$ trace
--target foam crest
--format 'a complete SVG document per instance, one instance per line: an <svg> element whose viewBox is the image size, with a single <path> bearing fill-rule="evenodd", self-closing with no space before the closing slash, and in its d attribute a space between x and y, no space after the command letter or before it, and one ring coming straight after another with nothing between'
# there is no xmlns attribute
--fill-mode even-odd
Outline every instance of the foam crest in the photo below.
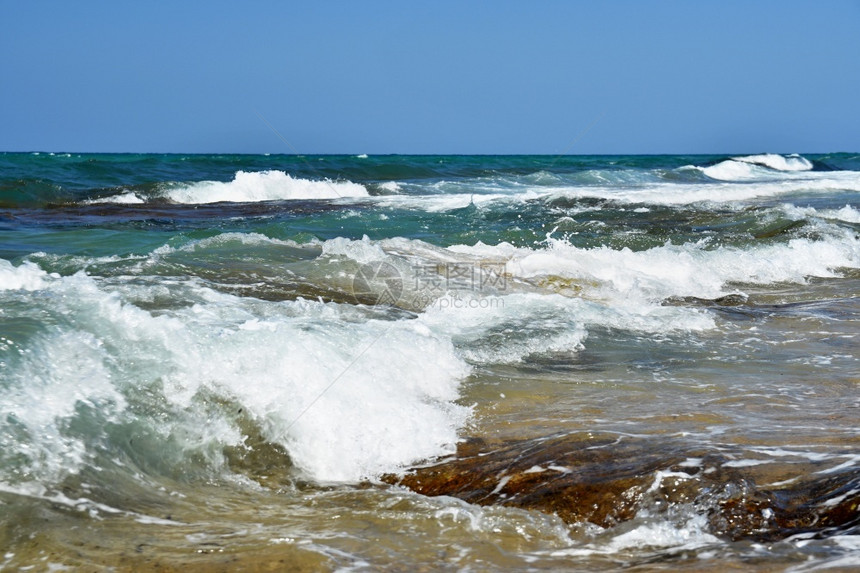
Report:
<svg viewBox="0 0 860 573"><path fill-rule="evenodd" d="M860 223L860 210L856 209L850 205L846 205L840 209L817 209L813 207L800 207L790 204L786 204L782 206L783 211L789 216L797 219L810 218L820 218L851 223Z"/></svg>
<svg viewBox="0 0 860 573"><path fill-rule="evenodd" d="M378 188L388 194L399 194L402 190L399 183L395 181L387 181L382 183L378 184Z"/></svg>
<svg viewBox="0 0 860 573"><path fill-rule="evenodd" d="M644 510L631 522L612 529L598 532L593 542L574 547L550 552L554 556L573 556L582 557L592 555L615 555L632 550L657 549L679 553L700 549L704 547L722 545L722 541L710 533L706 516L690 507L678 507L669 512L677 515L657 515L651 516Z"/></svg>
<svg viewBox="0 0 860 573"><path fill-rule="evenodd" d="M132 191L126 191L117 195L84 201L84 204L97 204L106 203L111 204L130 205L143 204L146 202Z"/></svg>
<svg viewBox="0 0 860 573"><path fill-rule="evenodd" d="M589 327L600 326L652 334L676 331L699 331L714 328L712 316L694 309L655 305L655 300L640 294L620 293L594 279L571 275L561 276L561 268L570 261L571 252L561 253L561 245L550 255L558 260L545 272L543 258L549 250L518 249L508 244L494 246L481 245L441 248L416 240L397 238L375 242L365 238L360 241L337 239L325 242L323 254L339 254L362 263L386 264L400 272L398 280L402 285L398 302L400 306L421 312L417 321L453 342L460 356L473 363L517 363L534 354L577 351L582 349ZM614 263L624 268L628 261L621 260ZM643 261L640 266L647 268L651 262ZM654 282L659 283L662 277L654 277ZM635 283L637 276L627 282Z"/></svg>
<svg viewBox="0 0 860 573"><path fill-rule="evenodd" d="M0 259L0 291L7 290L20 290L33 291L42 289L47 283L48 277L57 278L59 275L50 275L42 270L36 265L27 261L17 267L4 259Z"/></svg>
<svg viewBox="0 0 860 573"><path fill-rule="evenodd" d="M282 240L269 237L260 233L249 233L227 232L202 239L192 241L177 248L166 245L158 248L153 254L163 254L178 251L194 252L217 248L233 244L251 247L275 247L279 246L295 248L308 248L291 240Z"/></svg>
<svg viewBox="0 0 860 573"><path fill-rule="evenodd" d="M717 203L724 204L804 193L860 192L860 176L855 172L777 172L758 166L731 161L706 168L690 167L707 174L713 181L705 183L685 183L651 182L628 186L604 186L596 185L544 187L527 188L504 194L457 194L414 196L405 195L378 197L374 198L380 206L421 210L436 213L473 207L481 209L497 204L510 208L509 204L558 198L583 199L602 199L620 203L662 205L689 205L699 203Z"/></svg>
<svg viewBox="0 0 860 573"><path fill-rule="evenodd" d="M293 177L283 171L269 170L258 172L237 171L232 182L207 181L197 182L166 190L164 195L173 202L187 204L200 204L220 202L255 202L300 199L332 199L348 197L367 197L368 193L365 187L357 183L325 180L316 181Z"/></svg>
<svg viewBox="0 0 860 573"><path fill-rule="evenodd" d="M175 371L168 377L165 390L168 399L180 406L190 405L203 389L231 398L252 414L268 440L286 446L294 463L312 478L322 481L356 481L430 457L452 452L457 440L457 431L469 415L469 409L454 404L460 381L469 370L456 355L450 342L415 322L344 322L335 306L306 301L285 304L278 309L259 307L263 314L235 308L233 297L212 295L221 300L184 318L194 335ZM213 326L221 324L221 335L214 341L209 334Z"/></svg>
<svg viewBox="0 0 860 573"><path fill-rule="evenodd" d="M713 179L723 179L722 183L702 184L666 184L650 185L634 189L612 188L578 189L563 189L553 193L568 197L596 197L626 203L641 203L661 205L686 205L709 202L725 204L774 197L787 196L800 193L813 194L845 191L850 192L860 191L860 176L854 172L805 172L796 174L786 173L777 176L769 175L759 178L751 177L742 178L735 175L727 175L723 177L714 176ZM743 172L750 172L749 167L740 167ZM763 169L754 166L753 169Z"/></svg>
<svg viewBox="0 0 860 573"><path fill-rule="evenodd" d="M135 428L135 443L152 443L159 456L147 463L171 466L204 459L212 471L224 465L223 447L242 447L246 438L237 424L235 411L243 411L267 441L284 446L296 468L317 481L349 482L391 471L425 459L453 452L460 428L470 416L470 409L456 404L460 384L470 371L448 339L418 321L383 321L370 319L351 306L301 300L276 304L224 294L193 284L193 304L153 314L133 306L85 274L54 280L46 287L54 296L44 310L56 325L39 341L26 342L34 360L14 369L18 376L5 390L0 405L4 427L4 459L0 459L0 482L12 479L7 472L23 467L37 480L55 484L64 475L78 471L92 455L91 444L112 438L100 434L107 418ZM237 405L225 410L214 405L223 401ZM159 289L159 284L137 287ZM93 416L99 423L83 422Z"/></svg>
<svg viewBox="0 0 860 573"><path fill-rule="evenodd" d="M116 298L96 291L90 279L81 273L67 278L56 277L39 285L46 296L33 298L30 305L42 322L41 327L29 336L14 328L10 335L17 353L7 356L8 363L0 384L0 482L36 482L55 483L70 473L74 473L92 458L93 453L87 446L104 438L101 428L107 421L116 421L127 401L113 382L111 340L110 333L93 334L85 325L105 308L117 306ZM51 306L59 300L66 304L58 308Z"/></svg>
<svg viewBox="0 0 860 573"><path fill-rule="evenodd" d="M428 325L435 331L443 332L453 340L462 356L471 362L482 364L491 363L516 363L536 353L574 352L582 349L587 333L579 316L577 301L559 296L544 296L532 294L512 294L505 296L480 297L468 294L464 296L445 295L436 300L421 317L420 321Z"/></svg>
<svg viewBox="0 0 860 573"><path fill-rule="evenodd" d="M549 248L538 250L514 247L505 243L495 246L452 247L453 250L508 261L506 268L513 276L540 282L543 278L556 276L569 279L572 290L585 290L610 299L623 306L626 301L658 301L670 296L692 296L711 298L725 295L733 283L769 284L780 282L804 282L808 276L829 277L838 276L838 269L860 267L860 244L852 232L835 232L824 240L794 239L786 243L766 245L743 249L731 247L711 248L704 242L680 245L669 244L643 251L617 250L606 247L586 249L575 247L563 240L549 240Z"/></svg>
<svg viewBox="0 0 860 573"><path fill-rule="evenodd" d="M460 355L470 362L478 364L517 363L547 355L577 353L587 346L589 329L597 327L629 331L647 335L709 330L715 327L712 317L696 309L655 305L651 303L631 303L624 306L610 306L600 301L550 294L513 292L504 296L446 295L433 302L419 319L436 331L451 337Z"/></svg>
<svg viewBox="0 0 860 573"><path fill-rule="evenodd" d="M809 160L797 154L793 154L786 156L775 154L760 154L756 155L732 158L736 161L763 166L773 170L790 172L811 170L814 166Z"/></svg>
<svg viewBox="0 0 860 573"><path fill-rule="evenodd" d="M712 179L723 181L747 181L761 179L772 179L808 171L813 168L813 164L803 156L795 155L784 156L775 154L760 154L733 158L705 168L699 168L703 173Z"/></svg>
<svg viewBox="0 0 860 573"><path fill-rule="evenodd" d="M701 171L711 179L722 181L741 181L768 178L769 172L764 168L750 163L733 160L727 160L711 166L700 169Z"/></svg>
<svg viewBox="0 0 860 573"><path fill-rule="evenodd" d="M432 186L412 187L397 195L387 194L374 196L372 200L377 206L418 210L433 213L471 208L484 209L498 206L509 208L513 204L558 198L583 199L603 199L621 203L664 205L689 205L699 203L715 203L726 204L798 194L813 194L837 192L860 192L860 177L855 171L780 171L758 164L734 160L727 160L708 167L689 166L678 169L704 174L701 181L680 180L672 181L649 174L624 174L615 176L620 182L604 182L600 179L584 180L584 174L577 178L547 182L537 185L475 185L473 181L450 184L451 189L439 190Z"/></svg>
<svg viewBox="0 0 860 573"><path fill-rule="evenodd" d="M86 445L92 440L92 436L76 436L66 431L70 422L79 416L80 410L95 410L94 415L103 419L114 418L114 412L123 408L125 404L124 398L112 385L106 363L109 359L100 341L88 333L66 332L41 336L33 342L19 365L5 381L0 399L0 455L0 481L9 476L15 481L57 482L69 473L78 471L91 457Z"/></svg>
<svg viewBox="0 0 860 573"><path fill-rule="evenodd" d="M833 210L825 211L824 216L830 218L852 223L860 223L860 211L848 205L838 210Z"/></svg>
<svg viewBox="0 0 860 573"><path fill-rule="evenodd" d="M388 256L379 244L370 240L365 234L361 240L352 240L342 237L335 238L324 242L322 248L322 254L328 256L342 256L353 260L361 264L367 264L372 262L386 260Z"/></svg>

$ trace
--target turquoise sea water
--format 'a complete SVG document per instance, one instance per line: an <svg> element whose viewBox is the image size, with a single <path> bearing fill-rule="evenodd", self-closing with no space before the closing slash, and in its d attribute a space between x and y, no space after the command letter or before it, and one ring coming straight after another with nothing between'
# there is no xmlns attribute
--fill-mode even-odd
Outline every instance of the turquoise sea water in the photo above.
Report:
<svg viewBox="0 0 860 573"><path fill-rule="evenodd" d="M0 568L268 568L383 570L531 570L793 568L860 567L857 501L860 490L860 327L860 155L650 156L295 156L0 153L0 559ZM637 460L667 459L639 472L654 487L627 491L638 500L635 515L616 524L562 520L552 511L429 497L379 479L443 460L467 439L533 445L550 436L609 440ZM839 524L740 533L712 516L725 500L751 500L762 487L780 500L806 487L829 492L809 502L801 514L846 506ZM662 491L679 480L697 493L681 500ZM778 509L756 501L756 515L765 521Z"/></svg>

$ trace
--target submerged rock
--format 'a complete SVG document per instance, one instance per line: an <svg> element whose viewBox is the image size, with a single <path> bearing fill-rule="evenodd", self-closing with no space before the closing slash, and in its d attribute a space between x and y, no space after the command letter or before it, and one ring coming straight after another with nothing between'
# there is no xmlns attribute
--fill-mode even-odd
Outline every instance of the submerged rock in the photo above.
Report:
<svg viewBox="0 0 860 573"><path fill-rule="evenodd" d="M679 444L658 444L645 440L599 438L589 435L567 434L522 441L493 443L478 439L462 443L455 456L432 465L413 469L401 476L383 476L386 483L399 484L426 496L449 495L477 505L502 505L553 513L569 523L590 522L606 528L630 519L645 507L658 512L672 505L689 504L708 517L712 533L735 539L748 538L766 540L778 539L799 533L810 533L823 536L860 527L860 470L845 472L822 479L812 479L789 487L768 489L756 486L754 472L728 466L723 455Z"/></svg>

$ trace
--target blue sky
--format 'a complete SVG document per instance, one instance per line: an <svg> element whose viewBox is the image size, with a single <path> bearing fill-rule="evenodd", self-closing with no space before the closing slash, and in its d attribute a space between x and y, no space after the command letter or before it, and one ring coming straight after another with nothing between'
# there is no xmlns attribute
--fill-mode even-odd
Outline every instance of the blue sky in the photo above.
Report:
<svg viewBox="0 0 860 573"><path fill-rule="evenodd" d="M179 2L175 3L0 1L5 25L0 40L0 151L359 153L709 153L860 151L860 1L797 1L427 2Z"/></svg>

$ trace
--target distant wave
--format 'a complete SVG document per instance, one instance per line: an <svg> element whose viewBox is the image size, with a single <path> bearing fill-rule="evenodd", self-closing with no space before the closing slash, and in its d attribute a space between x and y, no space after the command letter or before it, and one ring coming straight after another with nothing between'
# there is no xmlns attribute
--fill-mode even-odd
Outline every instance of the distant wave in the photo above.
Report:
<svg viewBox="0 0 860 573"><path fill-rule="evenodd" d="M762 154L749 156L733 158L733 160L762 166L779 171L807 171L813 168L813 163L801 156L796 154L785 156L774 154Z"/></svg>
<svg viewBox="0 0 860 573"><path fill-rule="evenodd" d="M259 172L237 171L232 182L204 181L183 185L166 191L165 198L177 203L190 204L200 204L220 202L254 202L299 199L330 199L346 197L368 197L367 189L362 185L356 183L325 180L319 181L298 178L294 178L285 172L276 170L268 170Z"/></svg>
<svg viewBox="0 0 860 573"><path fill-rule="evenodd" d="M437 212L450 211L470 207L487 208L493 206L504 209L506 204L545 201L570 209L578 200L604 200L619 204L638 204L672 206L711 202L725 204L770 198L788 198L799 193L808 194L823 194L837 192L860 192L860 174L850 171L824 171L799 174L786 173L783 177L757 178L694 182L684 181L676 183L667 181L625 186L613 185L597 186L568 184L551 187L524 187L514 193L499 186L499 192L492 194L485 189L480 193L470 193L464 184L462 191L439 194L405 194L374 197L377 205Z"/></svg>
<svg viewBox="0 0 860 573"><path fill-rule="evenodd" d="M146 202L138 194L133 191L127 190L120 194L101 198L85 200L83 203L89 205L104 203L108 203L126 205L142 204Z"/></svg>
<svg viewBox="0 0 860 573"><path fill-rule="evenodd" d="M785 282L803 283L810 277L829 277L840 276L839 268L858 268L860 257L857 239L852 231L835 230L821 240L796 238L782 244L760 244L743 249L732 247L710 249L703 243L679 245L668 244L642 251L618 250L607 247L579 248L562 239L548 239L548 249L517 247L504 243L497 245L454 245L447 249L488 260L502 260L513 285L518 280L533 280L548 277L563 277L581 286L577 296L591 296L599 300L612 300L625 308L640 306L643 317L652 311L651 305L670 296L687 295L712 298L732 293L732 284L771 284Z"/></svg>
<svg viewBox="0 0 860 573"><path fill-rule="evenodd" d="M223 202L250 203L269 201L326 199L369 197L368 189L360 184L348 181L314 180L293 177L287 173L277 170L251 172L241 171L236 172L233 180L225 182L215 181L204 181L185 183L173 183L159 184L155 187L143 186L125 189L119 194L87 200L85 204L109 203L130 205L146 203L153 200L168 201L181 204L206 204Z"/></svg>
<svg viewBox="0 0 860 573"><path fill-rule="evenodd" d="M808 159L796 154L785 156L774 154L759 154L732 158L711 166L700 169L704 174L713 179L724 181L751 180L766 178L772 178L776 175L810 171L814 166Z"/></svg>

